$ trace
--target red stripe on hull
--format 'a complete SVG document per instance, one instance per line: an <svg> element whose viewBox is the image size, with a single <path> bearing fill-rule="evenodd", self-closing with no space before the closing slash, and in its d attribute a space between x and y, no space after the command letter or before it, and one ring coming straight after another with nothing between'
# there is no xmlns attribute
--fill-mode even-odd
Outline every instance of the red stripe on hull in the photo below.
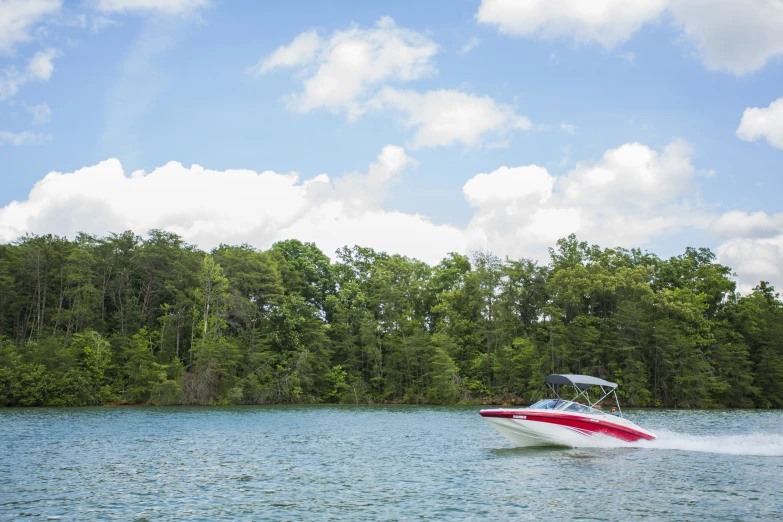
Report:
<svg viewBox="0 0 783 522"><path fill-rule="evenodd" d="M481 410L480 415L484 417L491 417L506 418L526 421L543 422L574 428L592 433L599 433L629 442L637 441L641 439L654 440L654 437L634 429L597 419L586 419L562 414L533 412L526 410L515 411L501 410ZM522 415L525 419L519 419Z"/></svg>

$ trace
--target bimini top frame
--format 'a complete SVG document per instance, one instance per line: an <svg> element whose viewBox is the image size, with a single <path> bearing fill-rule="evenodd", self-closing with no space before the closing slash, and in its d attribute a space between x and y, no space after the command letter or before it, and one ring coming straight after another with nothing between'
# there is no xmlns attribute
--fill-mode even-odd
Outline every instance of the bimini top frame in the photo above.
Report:
<svg viewBox="0 0 783 522"><path fill-rule="evenodd" d="M545 381L552 391L557 399L561 399L554 385L560 385L573 386L578 393L571 401L575 401L579 398L583 396L591 408L611 394L614 398L617 405L618 412L622 415L618 399L616 393L617 384L598 378L586 375L570 374L553 374L546 377ZM595 386L600 388L602 395L598 400L592 402L589 396L588 390Z"/></svg>
<svg viewBox="0 0 783 522"><path fill-rule="evenodd" d="M616 383L611 382L598 378L586 375L570 374L553 374L546 377L545 382L549 384L570 385L578 389L581 388L588 388L594 386L599 386L614 389L618 386Z"/></svg>

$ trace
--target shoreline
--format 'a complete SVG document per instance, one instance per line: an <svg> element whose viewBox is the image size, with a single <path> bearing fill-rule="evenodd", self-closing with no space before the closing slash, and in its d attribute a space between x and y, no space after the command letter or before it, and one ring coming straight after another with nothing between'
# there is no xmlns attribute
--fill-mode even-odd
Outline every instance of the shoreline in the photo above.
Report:
<svg viewBox="0 0 783 522"><path fill-rule="evenodd" d="M8 409L29 408L145 408L153 407L158 408L179 408L188 407L211 408L242 407L381 407L394 406L417 407L483 407L490 408L515 407L524 408L528 405L485 402L448 404L442 403L415 403L393 402L355 403L275 403L253 404L166 404L132 403L112 401L103 404L82 406L24 406L0 407L0 410ZM622 409L645 410L710 411L720 410L765 411L783 411L783 408L751 408L733 407L720 405L712 407L703 407L699 408L670 406L644 407L639 406L621 405Z"/></svg>

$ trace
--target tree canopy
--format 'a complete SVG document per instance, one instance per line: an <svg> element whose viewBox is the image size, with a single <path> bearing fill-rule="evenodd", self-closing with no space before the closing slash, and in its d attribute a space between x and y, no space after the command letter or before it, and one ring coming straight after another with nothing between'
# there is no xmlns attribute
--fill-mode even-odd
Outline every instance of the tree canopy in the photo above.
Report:
<svg viewBox="0 0 783 522"><path fill-rule="evenodd" d="M541 397L543 378L550 373L586 373L620 383L620 401L633 406L704 407L783 407L783 305L770 284L761 281L750 295L737 295L730 268L719 264L711 250L687 248L683 254L665 260L637 249L601 248L570 237L558 241L546 266L527 259L501 259L490 253L450 254L436 265L357 246L338 250L333 261L313 244L287 239L262 252L247 245L221 245L210 252L201 251L172 233L153 229L144 239L130 231L103 237L81 234L72 240L51 235L27 236L0 246L0 406L89 405L111 402L166 404L365 403L450 403L480 401L528 402Z"/></svg>

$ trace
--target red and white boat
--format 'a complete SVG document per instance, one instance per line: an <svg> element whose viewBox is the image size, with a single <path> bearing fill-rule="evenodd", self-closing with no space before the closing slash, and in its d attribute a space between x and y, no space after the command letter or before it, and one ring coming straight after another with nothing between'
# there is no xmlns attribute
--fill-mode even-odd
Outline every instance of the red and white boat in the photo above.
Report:
<svg viewBox="0 0 783 522"><path fill-rule="evenodd" d="M568 446L578 444L581 437L589 437L598 436L630 442L642 440L654 440L657 436L623 417L616 393L617 384L587 375L563 374L552 374L545 379L555 398L541 400L526 408L506 408L481 410L480 414L508 440L520 447L558 445ZM612 414L599 409L599 403L611 395L614 397L616 413ZM573 399L565 400L558 395L556 386L571 386L577 393ZM590 400L589 389L601 389L600 398L594 402ZM579 402L581 398L586 404Z"/></svg>

